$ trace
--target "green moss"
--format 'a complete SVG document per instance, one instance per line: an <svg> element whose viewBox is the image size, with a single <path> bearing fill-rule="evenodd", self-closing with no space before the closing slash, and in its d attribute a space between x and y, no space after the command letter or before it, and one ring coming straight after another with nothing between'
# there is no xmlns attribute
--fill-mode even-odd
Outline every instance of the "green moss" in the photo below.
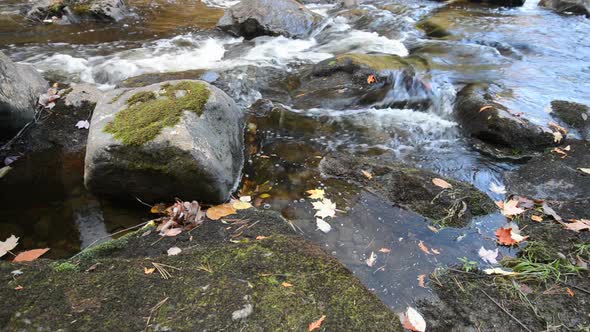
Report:
<svg viewBox="0 0 590 332"><path fill-rule="evenodd" d="M72 6L72 11L77 15L82 16L88 14L90 11L91 7L89 4L85 3L78 3Z"/></svg>
<svg viewBox="0 0 590 332"><path fill-rule="evenodd" d="M79 268L78 265L70 263L71 262L62 262L64 263L54 264L52 266L54 271L57 272L77 272Z"/></svg>
<svg viewBox="0 0 590 332"><path fill-rule="evenodd" d="M427 19L429 20L424 20L417 23L416 27L424 31L427 36L435 38L444 38L451 35L442 25L431 19Z"/></svg>
<svg viewBox="0 0 590 332"><path fill-rule="evenodd" d="M139 103L131 104L128 100L129 107L117 113L114 120L105 126L104 131L112 134L115 138L120 140L126 145L140 146L152 140L158 136L164 127L171 127L177 124L181 116L183 111L190 111L201 116L204 107L208 100L210 93L205 84L189 81L185 81L172 86L165 87L165 92L157 98L145 93L136 94L129 99ZM177 96L178 92L184 92L184 95Z"/></svg>
<svg viewBox="0 0 590 332"><path fill-rule="evenodd" d="M389 70L399 70L409 68L413 68L419 70L424 70L428 68L428 64L424 59L417 57L407 57L403 58L397 55L375 54L363 54L349 53L347 54L339 55L327 64L332 67L335 60L338 65L346 65L348 62L360 66L364 66L376 71Z"/></svg>
<svg viewBox="0 0 590 332"><path fill-rule="evenodd" d="M124 90L121 92L110 101L109 104L112 104L118 101L127 91L128 90Z"/></svg>
<svg viewBox="0 0 590 332"><path fill-rule="evenodd" d="M130 97L126 102L127 106L132 106L136 104L137 103L141 103L156 99L158 97L157 96L154 92L150 91L143 91L135 94Z"/></svg>

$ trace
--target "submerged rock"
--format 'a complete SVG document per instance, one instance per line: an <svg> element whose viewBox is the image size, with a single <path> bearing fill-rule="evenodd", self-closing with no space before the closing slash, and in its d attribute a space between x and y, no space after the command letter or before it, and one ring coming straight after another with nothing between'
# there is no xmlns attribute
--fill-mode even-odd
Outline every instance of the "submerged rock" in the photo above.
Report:
<svg viewBox="0 0 590 332"><path fill-rule="evenodd" d="M129 199L134 197L154 201L179 197L213 203L218 203L226 200L238 181L243 162L243 137L244 115L231 98L219 89L201 81L171 81L132 90L114 90L97 104L91 123L86 155L85 184L92 191L102 195Z"/></svg>
<svg viewBox="0 0 590 332"><path fill-rule="evenodd" d="M277 214L252 209L238 213L235 217L257 226L244 228L244 234L235 238L235 230L218 221L208 221L191 233L192 240L186 231L174 238L161 238L151 227L89 249L72 260L50 262L46 260L25 264L0 263L0 281L7 286L0 289L0 294L5 302L0 311L0 330L62 330L97 331L107 329L119 331L217 331L221 328L231 331L307 331L309 324L325 316L322 329L329 331L403 331L398 317L373 294L344 266L317 246L293 234L286 221ZM152 262L158 264L171 275L165 280L154 269ZM166 250L175 245L183 250L176 256L166 256ZM24 272L14 280L10 272L18 269ZM23 285L23 291L15 294L17 285ZM152 230L151 234L143 236L147 230ZM263 235L264 239L254 240Z"/></svg>
<svg viewBox="0 0 590 332"><path fill-rule="evenodd" d="M74 23L78 23L82 21L98 21L107 22L118 21L124 18L127 12L127 8L123 0L37 0L32 5L30 9L25 13L27 18L34 21L42 21L56 17L59 23L65 24Z"/></svg>
<svg viewBox="0 0 590 332"><path fill-rule="evenodd" d="M461 182L444 178L453 188L444 189L434 184L433 179L442 177L430 171L411 167L400 163L384 163L372 158L359 158L342 155L332 155L324 158L320 164L320 170L324 176L335 177L356 184L361 188L378 193L394 204L415 212L431 220L437 225L459 227L465 226L474 217L491 213L497 209L489 197L472 186ZM361 171L371 174L370 180Z"/></svg>
<svg viewBox="0 0 590 332"><path fill-rule="evenodd" d="M497 6L508 7L518 7L523 6L526 0L469 0L469 2L478 3L483 3Z"/></svg>
<svg viewBox="0 0 590 332"><path fill-rule="evenodd" d="M458 93L454 110L460 124L465 132L469 135L487 143L503 147L522 150L539 150L556 145L555 138L550 130L534 124L520 116L503 105L495 101L492 90L488 85L474 84L469 84Z"/></svg>
<svg viewBox="0 0 590 332"><path fill-rule="evenodd" d="M31 65L16 64L8 57L4 53L0 52L0 138L5 138L12 135L28 122L33 120L38 100L40 95L46 92L48 84L36 70Z"/></svg>
<svg viewBox="0 0 590 332"><path fill-rule="evenodd" d="M428 65L423 59L412 57L404 58L396 55L382 54L355 54L351 53L337 56L323 61L315 65L309 70L303 71L298 88L291 91L294 107L300 109L322 108L338 110L372 106L382 108L409 108L424 109L430 106L432 93L427 83L418 76L417 71L426 69Z"/></svg>
<svg viewBox="0 0 590 332"><path fill-rule="evenodd" d="M566 14L583 15L590 19L590 0L543 0L539 1L539 6L540 6L552 9L556 12L562 14Z"/></svg>
<svg viewBox="0 0 590 332"><path fill-rule="evenodd" d="M322 20L321 16L310 11L301 4L294 0L242 0L241 2L226 10L224 15L217 24L218 28L231 34L249 39L264 35L275 36L283 36L293 38L305 38L317 27Z"/></svg>
<svg viewBox="0 0 590 332"><path fill-rule="evenodd" d="M551 110L557 118L566 124L567 126L576 130L580 133L581 137L587 140L590 140L590 107L586 105L578 103L558 100L556 100L551 102Z"/></svg>

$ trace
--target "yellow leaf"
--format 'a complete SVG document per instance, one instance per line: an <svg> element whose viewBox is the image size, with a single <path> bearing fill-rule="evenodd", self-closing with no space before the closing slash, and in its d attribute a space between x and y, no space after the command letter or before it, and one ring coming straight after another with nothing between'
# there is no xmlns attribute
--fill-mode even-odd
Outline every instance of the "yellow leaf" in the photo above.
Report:
<svg viewBox="0 0 590 332"><path fill-rule="evenodd" d="M271 195L267 193L264 193L258 196L263 199L270 198L271 196Z"/></svg>
<svg viewBox="0 0 590 332"><path fill-rule="evenodd" d="M235 208L229 203L218 205L210 208L206 211L206 215L209 219L214 220L218 220L223 217L234 214L237 212Z"/></svg>
<svg viewBox="0 0 590 332"><path fill-rule="evenodd" d="M432 181L433 184L441 188L446 189L452 188L452 185L446 181L442 179L438 178L434 178Z"/></svg>
<svg viewBox="0 0 590 332"><path fill-rule="evenodd" d="M309 195L310 200L311 199L318 199L320 200L324 198L325 192L323 189L312 189L305 192Z"/></svg>
<svg viewBox="0 0 590 332"><path fill-rule="evenodd" d="M237 210L241 210L248 209L252 207L252 204L248 202L239 200L236 200L232 201L232 207Z"/></svg>
<svg viewBox="0 0 590 332"><path fill-rule="evenodd" d="M157 268L150 268L144 267L144 274L148 275L154 273L156 269Z"/></svg>

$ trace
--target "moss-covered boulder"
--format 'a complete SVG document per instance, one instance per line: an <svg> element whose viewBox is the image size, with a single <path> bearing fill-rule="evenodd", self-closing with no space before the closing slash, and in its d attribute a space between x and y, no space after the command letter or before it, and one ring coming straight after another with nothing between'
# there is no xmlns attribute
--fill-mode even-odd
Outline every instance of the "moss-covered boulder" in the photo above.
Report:
<svg viewBox="0 0 590 332"><path fill-rule="evenodd" d="M437 174L426 170L414 168L400 163L383 162L369 158L359 158L338 154L325 157L319 165L323 176L333 177L356 184L360 188L373 192L397 205L420 214L429 219L436 225L459 227L465 226L473 217L484 215L494 212L496 208L492 200L485 194L481 192L471 185L450 179L444 178ZM442 178L450 184L451 188L444 189L432 183L434 178ZM370 179L360 171L371 173Z"/></svg>
<svg viewBox="0 0 590 332"><path fill-rule="evenodd" d="M579 133L581 137L587 140L590 140L590 107L583 104L573 102L558 100L551 101L551 111L555 117L556 117L567 126L572 129L575 129Z"/></svg>
<svg viewBox="0 0 590 332"><path fill-rule="evenodd" d="M0 294L5 302L0 309L0 330L64 330L87 331L111 330L122 331L215 331L223 329L230 331L307 331L310 323L325 315L322 331L403 331L397 317L371 293L341 264L318 247L290 233L288 223L277 214L253 210L238 214L239 224L229 226L220 222L208 221L190 234L184 233L177 237L158 240L160 236L146 228L118 240L101 245L67 261L42 261L30 264L0 263ZM183 250L178 256L168 256L165 252L170 246L178 246ZM165 279L155 267L154 263L169 273ZM246 223L253 227L242 227L243 234L235 231ZM23 274L13 275L13 270L19 270Z"/></svg>
<svg viewBox="0 0 590 332"><path fill-rule="evenodd" d="M85 164L85 184L94 193L121 198L131 198L136 197L153 201L179 197L213 203L224 201L236 185L243 162L243 136L244 114L224 92L202 81L171 81L132 90L116 90L109 93L98 103L91 122Z"/></svg>
<svg viewBox="0 0 590 332"><path fill-rule="evenodd" d="M571 15L583 15L588 18L590 18L590 0L541 0L538 5L547 8L551 9L560 14Z"/></svg>
<svg viewBox="0 0 590 332"><path fill-rule="evenodd" d="M388 54L365 54L347 53L325 60L302 72L299 80L300 84L297 88L291 91L294 107L301 109L324 108L337 110L363 108L372 106L382 108L390 107L423 109L430 106L432 94L426 79L422 74L429 68L427 62L418 57L404 57Z"/></svg>
<svg viewBox="0 0 590 332"><path fill-rule="evenodd" d="M496 101L494 87L482 84L469 84L458 93L455 104L454 111L458 121L468 135L490 144L506 148L524 150L540 150L557 144L554 136L549 129L533 124L525 118Z"/></svg>
<svg viewBox="0 0 590 332"><path fill-rule="evenodd" d="M40 22L48 19L55 20L61 24L79 23L83 21L92 21L109 22L118 21L124 18L128 10L123 0L36 0L27 11L24 15L30 20Z"/></svg>

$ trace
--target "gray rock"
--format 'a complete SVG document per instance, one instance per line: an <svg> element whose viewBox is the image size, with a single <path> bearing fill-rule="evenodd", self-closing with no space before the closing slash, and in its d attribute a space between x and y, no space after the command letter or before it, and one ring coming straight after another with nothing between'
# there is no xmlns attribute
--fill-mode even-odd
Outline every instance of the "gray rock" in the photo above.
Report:
<svg viewBox="0 0 590 332"><path fill-rule="evenodd" d="M559 120L567 125L567 126L576 130L580 133L581 137L587 140L590 140L590 107L586 105L578 103L558 100L556 100L551 102L551 108L552 112Z"/></svg>
<svg viewBox="0 0 590 332"><path fill-rule="evenodd" d="M454 110L460 124L467 134L484 142L502 147L517 149L539 150L556 145L552 131L536 125L512 112L508 108L494 100L492 87L481 84L469 84L458 93Z"/></svg>
<svg viewBox="0 0 590 332"><path fill-rule="evenodd" d="M28 19L35 21L42 21L54 17L58 18L58 23L62 24L79 23L85 21L94 21L109 22L118 21L124 18L127 13L127 8L123 0L66 0L57 2L53 0L36 0L25 14Z"/></svg>
<svg viewBox="0 0 590 332"><path fill-rule="evenodd" d="M539 6L540 6L552 9L556 12L562 14L566 14L583 15L590 19L590 0L542 0L539 2Z"/></svg>
<svg viewBox="0 0 590 332"><path fill-rule="evenodd" d="M264 35L275 36L283 36L293 38L304 38L308 36L314 28L318 26L322 20L321 16L310 11L301 4L294 0L242 0L241 2L226 10L223 16L217 24L218 28L231 34L249 39Z"/></svg>
<svg viewBox="0 0 590 332"><path fill-rule="evenodd" d="M16 64L4 54L0 51L0 136L9 136L34 118L37 101L40 95L46 92L48 87L47 83L41 76L32 66L21 64Z"/></svg>
<svg viewBox="0 0 590 332"><path fill-rule="evenodd" d="M523 6L526 0L469 0L470 2L477 3L482 3L506 7L516 7Z"/></svg>
<svg viewBox="0 0 590 332"><path fill-rule="evenodd" d="M244 114L229 96L217 88L201 81L169 81L131 90L115 90L107 94L98 103L92 118L86 154L85 173L85 185L95 193L117 198L132 199L136 197L153 202L172 199L178 197L188 201L194 199L200 202L219 203L227 199L237 184L243 163L243 140ZM180 82L202 83L209 91L209 96L200 116L196 112L183 111L176 125L164 127L153 139L135 144L118 138L105 131L105 127L115 119L115 115L127 108L127 101L131 98L137 99L138 93L149 94L154 98L158 95L156 101L166 97L162 95L166 89L170 89ZM155 100L146 99L145 104Z"/></svg>
<svg viewBox="0 0 590 332"><path fill-rule="evenodd" d="M95 85L84 83L80 84L72 85L71 89L65 97L65 102L66 106L70 106L79 107L85 103L92 104L96 104L103 97L103 92L97 89Z"/></svg>

